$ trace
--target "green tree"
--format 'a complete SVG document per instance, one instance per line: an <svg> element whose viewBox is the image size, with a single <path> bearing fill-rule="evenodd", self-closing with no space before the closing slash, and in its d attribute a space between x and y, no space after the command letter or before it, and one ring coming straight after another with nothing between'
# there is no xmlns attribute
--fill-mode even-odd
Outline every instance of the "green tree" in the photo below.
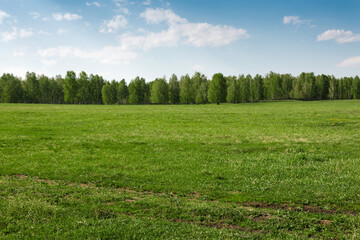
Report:
<svg viewBox="0 0 360 240"><path fill-rule="evenodd" d="M149 95L145 79L138 77L137 77L129 83L129 103L132 104L144 104L148 102Z"/></svg>
<svg viewBox="0 0 360 240"><path fill-rule="evenodd" d="M251 98L251 85L252 79L251 75L247 75L244 79L242 79L241 91L242 101L245 102L250 102Z"/></svg>
<svg viewBox="0 0 360 240"><path fill-rule="evenodd" d="M226 81L223 75L224 74L218 73L216 74L214 74L210 83L208 93L208 97L210 102L212 103L216 103L218 104L226 102L227 88Z"/></svg>
<svg viewBox="0 0 360 240"><path fill-rule="evenodd" d="M302 90L302 96L303 100L314 100L316 95L316 79L314 75L314 73L301 73L299 77L299 81L301 82L302 87L301 92Z"/></svg>
<svg viewBox="0 0 360 240"><path fill-rule="evenodd" d="M50 81L51 85L52 93L52 102L58 104L63 104L64 102L64 90L63 85L64 87L64 79L60 76L62 75L57 75L55 78Z"/></svg>
<svg viewBox="0 0 360 240"><path fill-rule="evenodd" d="M268 99L273 100L281 100L282 98L282 79L280 75L281 74L273 73L275 72L270 72L266 77L265 79L267 87L268 94L267 95Z"/></svg>
<svg viewBox="0 0 360 240"><path fill-rule="evenodd" d="M41 93L40 96L41 96L40 103L45 103L49 104L52 103L52 94L50 80L47 76L43 75L42 75L38 77L39 83Z"/></svg>
<svg viewBox="0 0 360 240"><path fill-rule="evenodd" d="M239 93L239 102L242 102L243 100L243 88L245 80L245 76L246 75L243 74L239 75L237 79L238 83Z"/></svg>
<svg viewBox="0 0 360 240"><path fill-rule="evenodd" d="M31 103L39 103L41 99L41 92L39 82L35 73L33 72L27 72L26 75L25 81L23 85L24 87L24 91L26 98L26 102Z"/></svg>
<svg viewBox="0 0 360 240"><path fill-rule="evenodd" d="M144 78L142 82L141 80L141 88L143 89L144 93L144 104L150 104L151 102L151 85L147 84L145 79Z"/></svg>
<svg viewBox="0 0 360 240"><path fill-rule="evenodd" d="M24 102L23 99L24 94L21 81L20 79L11 74L4 74L1 78L1 102L6 103L19 103Z"/></svg>
<svg viewBox="0 0 360 240"><path fill-rule="evenodd" d="M117 81L113 80L111 82L111 104L116 104L118 101L118 93L119 83Z"/></svg>
<svg viewBox="0 0 360 240"><path fill-rule="evenodd" d="M180 78L180 102L184 104L190 104L194 103L193 94L194 96L193 92L192 81L189 75L185 75Z"/></svg>
<svg viewBox="0 0 360 240"><path fill-rule="evenodd" d="M197 90L195 99L195 103L198 104L206 104L208 101L208 81L203 81L205 82L202 82Z"/></svg>
<svg viewBox="0 0 360 240"><path fill-rule="evenodd" d="M351 99L353 94L352 93L352 83L353 79L348 77L343 77L345 78L341 78L339 82L339 97L342 99Z"/></svg>
<svg viewBox="0 0 360 240"><path fill-rule="evenodd" d="M302 85L300 81L299 77L296 77L293 82L293 87L291 95L293 99L294 99L298 100L303 99L302 92Z"/></svg>
<svg viewBox="0 0 360 240"><path fill-rule="evenodd" d="M90 97L90 83L88 75L83 71L80 74L78 79L77 82L78 89L76 98L78 103L85 104L91 102Z"/></svg>
<svg viewBox="0 0 360 240"><path fill-rule="evenodd" d="M74 104L76 102L76 98L78 90L77 79L76 81L76 76L75 72L71 71L68 71L64 80L64 99L66 103L70 103Z"/></svg>
<svg viewBox="0 0 360 240"><path fill-rule="evenodd" d="M89 78L90 84L90 102L93 104L102 104L102 88L105 82L103 78L101 76L97 75L93 75L91 74Z"/></svg>
<svg viewBox="0 0 360 240"><path fill-rule="evenodd" d="M110 98L111 92L111 86L109 82L105 82L105 83L102 88L102 99L103 103L107 105L112 103L109 102L111 102Z"/></svg>
<svg viewBox="0 0 360 240"><path fill-rule="evenodd" d="M229 103L238 103L241 101L240 96L240 86L238 81L235 76L231 76L226 78L227 86L227 94L226 101Z"/></svg>
<svg viewBox="0 0 360 240"><path fill-rule="evenodd" d="M168 97L169 91L168 84L164 78L158 78L152 83L151 90L151 102L155 104L165 104L169 102L169 95Z"/></svg>
<svg viewBox="0 0 360 240"><path fill-rule="evenodd" d="M107 105L115 104L117 101L117 84L114 80L110 83L111 82L105 82L105 83L102 88L102 102Z"/></svg>
<svg viewBox="0 0 360 240"><path fill-rule="evenodd" d="M360 80L359 76L355 76L354 80L353 78L352 89L352 94L354 99L360 99Z"/></svg>
<svg viewBox="0 0 360 240"><path fill-rule="evenodd" d="M170 79L169 82L169 103L174 104L179 104L180 102L180 84L176 75L174 74L173 74Z"/></svg>
<svg viewBox="0 0 360 240"><path fill-rule="evenodd" d="M191 90L192 96L192 101L195 102L196 102L196 98L199 89L202 84L203 83L208 81L206 76L205 75L200 73L201 72L195 72L191 79L192 84L191 88L193 89Z"/></svg>
<svg viewBox="0 0 360 240"><path fill-rule="evenodd" d="M282 96L282 99L290 99L291 97L290 95L293 88L293 76L292 78L291 74L283 74L281 75L282 83L282 88L281 92Z"/></svg>
<svg viewBox="0 0 360 240"><path fill-rule="evenodd" d="M125 81L125 79L123 79L119 82L118 89L118 103L123 104L127 104L128 102L129 92L128 87Z"/></svg>
<svg viewBox="0 0 360 240"><path fill-rule="evenodd" d="M324 100L328 99L329 95L330 79L330 77L323 74L322 75L318 75L316 78L317 91L316 96L317 99Z"/></svg>
<svg viewBox="0 0 360 240"><path fill-rule="evenodd" d="M338 99L338 80L333 76L330 77L329 86L329 98L332 100Z"/></svg>
<svg viewBox="0 0 360 240"><path fill-rule="evenodd" d="M259 101L264 100L265 96L264 95L264 83L263 79L261 75L257 74L254 78L252 86L252 99L254 102L258 102Z"/></svg>
<svg viewBox="0 0 360 240"><path fill-rule="evenodd" d="M0 78L0 102L4 102L2 100L3 96L3 92L5 85L6 81L5 83L6 74L3 74Z"/></svg>

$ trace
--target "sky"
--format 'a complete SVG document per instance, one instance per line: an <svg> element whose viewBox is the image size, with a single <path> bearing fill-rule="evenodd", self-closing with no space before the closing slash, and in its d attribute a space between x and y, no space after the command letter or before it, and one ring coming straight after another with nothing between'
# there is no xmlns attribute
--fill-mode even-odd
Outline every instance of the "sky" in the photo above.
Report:
<svg viewBox="0 0 360 240"><path fill-rule="evenodd" d="M264 75L272 71L280 73L290 73L296 76L302 72L333 75L337 77L360 75L360 0L188 0L26 0L0 0L0 73L12 73L23 78L27 71L50 76L65 75L68 70L102 75L107 80L133 79L137 76L144 77L148 82L160 77L170 77L173 73L179 76L201 72L210 78L215 73L221 72L225 75L260 74Z"/></svg>

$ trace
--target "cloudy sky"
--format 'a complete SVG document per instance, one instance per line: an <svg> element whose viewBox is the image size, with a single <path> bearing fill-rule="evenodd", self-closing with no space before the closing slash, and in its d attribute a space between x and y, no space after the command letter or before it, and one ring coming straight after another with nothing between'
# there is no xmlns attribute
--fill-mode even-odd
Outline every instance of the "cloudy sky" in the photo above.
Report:
<svg viewBox="0 0 360 240"><path fill-rule="evenodd" d="M360 0L186 0L33 0L0 0L0 73L9 72L22 77L27 70L53 77L58 74L65 75L67 70L82 71L102 75L108 80L124 78L128 81L138 76L143 76L148 81L164 76L190 74L199 71L210 77L217 71L229 75L265 73L272 71L297 75L302 71L329 74L337 76L352 76L360 74Z"/></svg>

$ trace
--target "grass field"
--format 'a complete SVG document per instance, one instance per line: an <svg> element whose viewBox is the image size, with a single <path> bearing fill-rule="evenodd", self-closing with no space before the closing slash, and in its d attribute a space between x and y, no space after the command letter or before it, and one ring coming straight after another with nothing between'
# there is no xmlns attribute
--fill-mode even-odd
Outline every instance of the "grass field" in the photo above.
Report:
<svg viewBox="0 0 360 240"><path fill-rule="evenodd" d="M360 239L360 101L336 101L302 102L289 101L231 105L127 106L45 105L0 104L0 238L75 239L226 239L247 238L299 239L311 237L316 238Z"/></svg>

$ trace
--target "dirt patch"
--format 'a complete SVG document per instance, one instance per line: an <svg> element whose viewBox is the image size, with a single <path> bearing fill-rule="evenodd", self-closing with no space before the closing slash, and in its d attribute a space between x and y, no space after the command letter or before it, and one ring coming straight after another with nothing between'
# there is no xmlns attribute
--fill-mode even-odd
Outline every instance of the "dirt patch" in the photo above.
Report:
<svg viewBox="0 0 360 240"><path fill-rule="evenodd" d="M101 209L99 209L95 211L94 214L95 215L97 219L107 219L112 218L117 216L116 213L115 213L111 210Z"/></svg>
<svg viewBox="0 0 360 240"><path fill-rule="evenodd" d="M17 175L14 176L21 179L29 177L27 175L19 174Z"/></svg>
<svg viewBox="0 0 360 240"><path fill-rule="evenodd" d="M116 188L115 192L116 191L119 192L123 192L135 194L148 195L148 196L159 195L165 195L165 193L157 193L155 194L151 191L139 191L133 190L126 188Z"/></svg>
<svg viewBox="0 0 360 240"><path fill-rule="evenodd" d="M338 209L334 208L330 210L321 208L317 206L305 205L301 207L302 206L291 206L287 204L283 203L284 204L273 204L258 202L247 202L243 203L238 203L241 204L247 207L261 208L276 209L280 209L300 212L300 211L312 213L316 213L331 214L331 215L336 214L343 213L356 216L357 214L356 212L346 211L339 211Z"/></svg>
<svg viewBox="0 0 360 240"><path fill-rule="evenodd" d="M319 222L321 225L328 226L332 223L331 222L330 220L322 220Z"/></svg>
<svg viewBox="0 0 360 240"><path fill-rule="evenodd" d="M95 184L91 183L76 183L72 182L72 183L65 182L62 180L52 180L48 179L40 178L36 176L33 177L21 174L17 174L19 175L12 175L20 179L32 178L33 179L38 182L43 182L48 184L49 185L57 185L60 183L58 182L66 183L67 186L74 187L89 188L96 189L100 189ZM152 191L138 191L126 188L114 188L112 189L118 192L124 192L128 193L146 195L151 196L156 195L163 196L167 193L153 193ZM174 195L176 195L174 193L171 192L169 193L166 194ZM109 187L104 187L107 188Z"/></svg>
<svg viewBox="0 0 360 240"><path fill-rule="evenodd" d="M258 216L253 218L253 221L257 222L261 222L266 221L272 218L273 217L269 214L264 215Z"/></svg>
<svg viewBox="0 0 360 240"><path fill-rule="evenodd" d="M94 184L90 183L89 184L81 183L78 185L83 188L96 188L97 189Z"/></svg>
<svg viewBox="0 0 360 240"><path fill-rule="evenodd" d="M200 196L201 195L197 192L193 192L192 194L192 198L189 199L191 200L195 200L199 198Z"/></svg>
<svg viewBox="0 0 360 240"><path fill-rule="evenodd" d="M246 207L249 211L253 211L257 208L280 209L300 212L300 211L312 213L335 214L346 214L350 215L357 216L357 212L342 210L336 208L330 209L324 209L317 206L306 205L302 206L295 206L284 203L282 204L276 204L253 201L254 202L239 202L238 204ZM49 185L58 185L60 181L60 183L64 183L68 186L75 186L85 188L91 188L98 189L103 187L97 187L92 183L70 183L60 180L54 181L56 180L43 179L36 176L33 177L22 174L13 175L13 176L20 179L29 179L31 178L39 182L44 182ZM126 188L114 188L112 189L118 192L125 192L135 194L153 196L153 195L160 196L165 196L167 195L176 196L176 194L172 192L166 193L158 192L160 193L155 193L151 191L138 191ZM197 200L201 197L198 192L194 192L186 196L191 200ZM267 216L262 216L258 217L254 217L254 221L264 221L270 218ZM124 200L130 202L135 202L137 198L133 197L135 198ZM218 200L200 200L203 201L207 201L218 202Z"/></svg>
<svg viewBox="0 0 360 240"><path fill-rule="evenodd" d="M58 185L58 183L56 181L52 180L45 179L41 179L37 177L35 177L35 180L38 182L43 182L49 185Z"/></svg>
<svg viewBox="0 0 360 240"><path fill-rule="evenodd" d="M238 226L239 225L227 224L219 222L204 222L200 224L200 225L208 227L216 228L217 229L234 229L243 231L247 231L247 228Z"/></svg>
<svg viewBox="0 0 360 240"><path fill-rule="evenodd" d="M321 213L332 214L336 213L336 209L330 210L322 209L316 206L306 205L304 205L303 208L304 211L314 213Z"/></svg>
<svg viewBox="0 0 360 240"><path fill-rule="evenodd" d="M38 182L43 182L49 185L58 185L58 184L55 180L43 179L40 178L36 176L34 176L33 179ZM25 179L29 178L29 176L21 174L18 174L14 176L20 179Z"/></svg>

